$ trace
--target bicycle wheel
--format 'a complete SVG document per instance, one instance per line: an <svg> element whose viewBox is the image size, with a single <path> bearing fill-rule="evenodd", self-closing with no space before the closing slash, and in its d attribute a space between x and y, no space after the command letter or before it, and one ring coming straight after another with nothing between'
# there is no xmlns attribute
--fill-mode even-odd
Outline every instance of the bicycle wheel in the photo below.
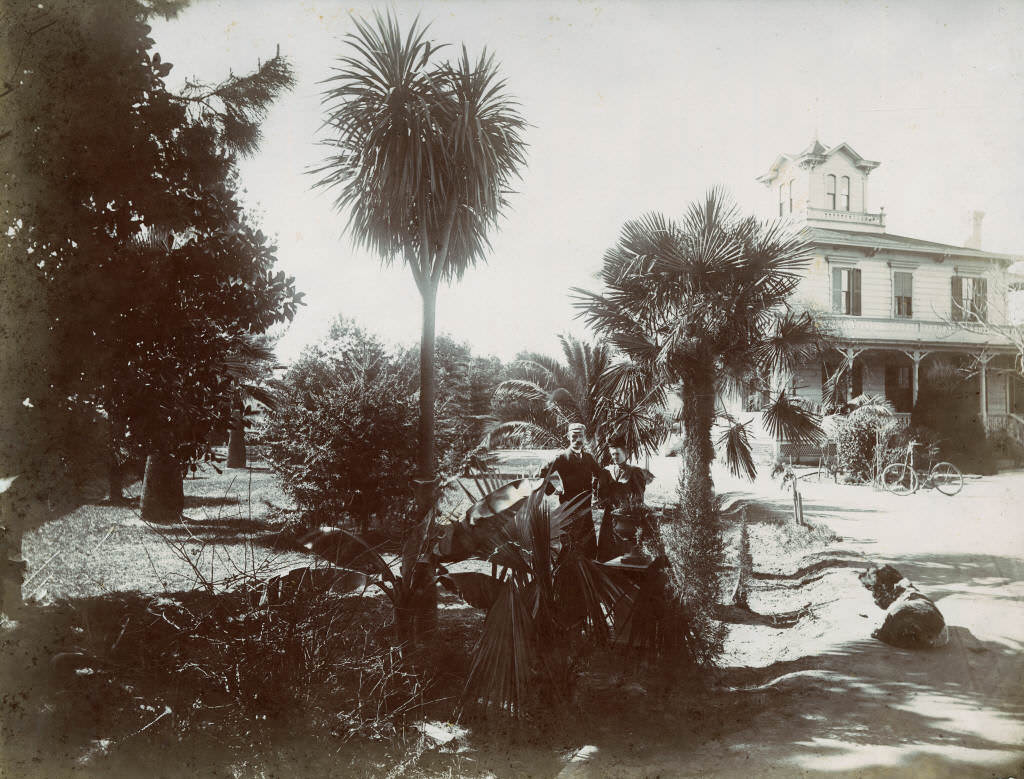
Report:
<svg viewBox="0 0 1024 779"><path fill-rule="evenodd" d="M948 496L953 496L960 492L963 486L963 478L961 473L957 467L948 462L939 462L932 467L929 473L929 478L931 482L939 491Z"/></svg>
<svg viewBox="0 0 1024 779"><path fill-rule="evenodd" d="M914 470L904 463L894 463L886 467L881 473L881 482L884 489L896 495L904 496L913 493L918 488L918 480Z"/></svg>

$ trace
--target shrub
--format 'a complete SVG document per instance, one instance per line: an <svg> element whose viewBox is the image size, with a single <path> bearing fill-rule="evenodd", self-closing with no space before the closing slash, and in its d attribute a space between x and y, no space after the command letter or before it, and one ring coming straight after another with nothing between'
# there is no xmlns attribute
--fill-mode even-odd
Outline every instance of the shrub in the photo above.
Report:
<svg viewBox="0 0 1024 779"><path fill-rule="evenodd" d="M310 523L344 524L347 519L364 531L373 523L389 525L389 517L410 518L413 496L410 485L416 467L418 410L414 387L377 341L353 326L346 326L343 340L335 338L326 345L307 350L288 373L278 389L278 408L269 418L264 438L271 462L282 478L283 487L304 511Z"/></svg>
<svg viewBox="0 0 1024 779"><path fill-rule="evenodd" d="M938 441L940 457L953 462L961 467L984 472L994 470L983 424L980 417L975 382L966 378L954 364L947 362L936 362L928 366L912 415L914 427L932 429Z"/></svg>
<svg viewBox="0 0 1024 779"><path fill-rule="evenodd" d="M905 424L898 418L885 411L872 406L866 406L855 410L845 417L833 417L829 424L830 435L836 445L839 471L858 481L872 481L886 465L901 459L904 450L900 448L905 436Z"/></svg>
<svg viewBox="0 0 1024 779"><path fill-rule="evenodd" d="M656 561L638 596L638 618L647 625L635 625L641 635L629 637L634 644L638 637L642 646L675 666L682 662L678 668L712 665L723 652L726 629L714 616L721 594L719 572L725 561L719 499L713 499L710 512L700 512L684 504L682 487L686 476L684 471L679 478L676 503L667 509L662 521L652 523L644 543L645 552Z"/></svg>

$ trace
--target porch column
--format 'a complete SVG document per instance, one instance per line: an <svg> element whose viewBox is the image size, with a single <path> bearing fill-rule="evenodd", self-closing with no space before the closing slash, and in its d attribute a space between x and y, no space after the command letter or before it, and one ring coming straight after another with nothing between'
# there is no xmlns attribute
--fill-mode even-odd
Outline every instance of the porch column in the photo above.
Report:
<svg viewBox="0 0 1024 779"><path fill-rule="evenodd" d="M979 377L980 379L980 412L984 428L987 432L988 428L987 409L987 365L994 355L986 353L981 353L977 358L980 365Z"/></svg>
<svg viewBox="0 0 1024 779"><path fill-rule="evenodd" d="M912 380L912 408L916 407L919 391L919 371L921 360L930 352L918 350L903 352L913 361Z"/></svg>

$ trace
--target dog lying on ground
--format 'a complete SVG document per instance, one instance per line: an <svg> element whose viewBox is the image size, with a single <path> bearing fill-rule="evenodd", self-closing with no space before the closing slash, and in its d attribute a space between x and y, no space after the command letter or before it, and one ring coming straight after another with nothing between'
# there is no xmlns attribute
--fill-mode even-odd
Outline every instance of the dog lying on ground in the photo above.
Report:
<svg viewBox="0 0 1024 779"><path fill-rule="evenodd" d="M881 567L875 566L858 575L862 585L871 592L875 603L886 612L883 624L872 633L873 637L893 646L910 649L931 648L945 645L949 641L948 631L943 618L933 601L922 593L896 569L888 564Z"/></svg>

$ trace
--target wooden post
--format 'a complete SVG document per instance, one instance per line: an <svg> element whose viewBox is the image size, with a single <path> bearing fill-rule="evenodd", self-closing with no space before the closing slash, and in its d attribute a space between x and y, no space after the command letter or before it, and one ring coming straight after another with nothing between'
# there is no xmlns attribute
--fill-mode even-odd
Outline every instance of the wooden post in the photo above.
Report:
<svg viewBox="0 0 1024 779"><path fill-rule="evenodd" d="M980 364L980 370L979 374L980 382L980 411L983 427L987 433L988 429L987 400L987 364L991 360L993 355L984 352L977 357Z"/></svg>
<svg viewBox="0 0 1024 779"><path fill-rule="evenodd" d="M733 605L749 610L748 599L748 580L752 572L752 557L750 552L748 531L747 512L746 507L743 507L741 516L738 561L738 576L732 599Z"/></svg>
<svg viewBox="0 0 1024 779"><path fill-rule="evenodd" d="M912 408L916 406L919 393L920 379L919 369L921 361L929 352L921 350L903 351L913 361L912 382Z"/></svg>

